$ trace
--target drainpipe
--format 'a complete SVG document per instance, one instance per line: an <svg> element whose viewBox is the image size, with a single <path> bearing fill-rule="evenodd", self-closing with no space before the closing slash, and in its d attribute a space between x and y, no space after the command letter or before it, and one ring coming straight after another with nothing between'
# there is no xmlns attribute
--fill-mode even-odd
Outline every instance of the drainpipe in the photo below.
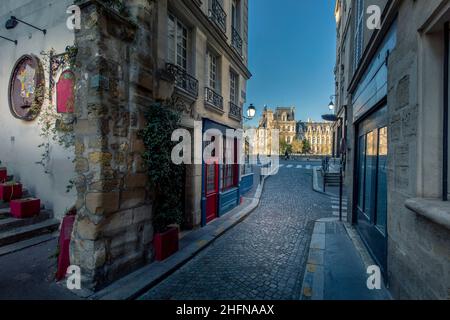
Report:
<svg viewBox="0 0 450 320"><path fill-rule="evenodd" d="M442 172L443 176L443 188L442 197L443 201L448 201L448 156L449 158L448 150L448 143L449 137L448 138L449 113L449 48L449 22L444 23L444 41L445 45L444 60L444 91L443 120L443 168Z"/></svg>

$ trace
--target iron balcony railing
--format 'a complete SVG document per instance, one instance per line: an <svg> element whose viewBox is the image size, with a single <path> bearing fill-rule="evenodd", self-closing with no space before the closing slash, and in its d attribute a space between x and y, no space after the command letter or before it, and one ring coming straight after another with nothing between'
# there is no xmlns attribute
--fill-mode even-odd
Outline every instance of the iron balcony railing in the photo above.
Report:
<svg viewBox="0 0 450 320"><path fill-rule="evenodd" d="M212 0L211 7L209 10L209 16L212 21L220 28L222 32L226 34L227 27L226 29L226 27L227 15L220 3L216 0Z"/></svg>
<svg viewBox="0 0 450 320"><path fill-rule="evenodd" d="M190 75L183 69L171 63L167 63L166 66L167 71L174 77L175 81L175 85L177 88L182 90L194 98L198 97L199 88L199 84L198 80L194 77Z"/></svg>
<svg viewBox="0 0 450 320"><path fill-rule="evenodd" d="M242 39L238 31L233 27L232 30L232 39L231 43L233 48L241 55L242 55L242 51L243 43Z"/></svg>
<svg viewBox="0 0 450 320"><path fill-rule="evenodd" d="M230 117L239 121L243 120L242 119L242 108L232 102L229 103L230 107L229 116Z"/></svg>
<svg viewBox="0 0 450 320"><path fill-rule="evenodd" d="M208 87L205 87L205 102L209 105L223 112L223 97L217 93L212 89Z"/></svg>

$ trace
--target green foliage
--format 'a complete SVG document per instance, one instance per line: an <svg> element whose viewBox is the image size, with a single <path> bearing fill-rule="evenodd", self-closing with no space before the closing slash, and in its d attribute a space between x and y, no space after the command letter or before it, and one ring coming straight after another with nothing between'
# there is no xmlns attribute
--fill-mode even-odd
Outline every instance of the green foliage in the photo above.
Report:
<svg viewBox="0 0 450 320"><path fill-rule="evenodd" d="M308 140L306 139L305 138L302 142L302 153L305 154L310 153L311 151L311 146Z"/></svg>
<svg viewBox="0 0 450 320"><path fill-rule="evenodd" d="M300 154L302 152L302 148L303 144L302 141L301 141L296 138L295 138L292 143L292 152L296 154Z"/></svg>
<svg viewBox="0 0 450 320"><path fill-rule="evenodd" d="M286 151L289 153L292 153L292 145L288 144L285 140L284 138L280 138L280 154L283 155L287 152Z"/></svg>
<svg viewBox="0 0 450 320"><path fill-rule="evenodd" d="M149 178L150 185L154 189L153 216L153 222L156 232L164 232L170 224L182 224L182 206L184 202L181 198L183 185L183 167L175 165L171 159L172 148L177 144L171 141L172 132L179 128L180 114L171 103L156 103L150 106L146 111L145 115L147 123L147 127L140 132L139 137L143 140L146 150L143 156L146 166Z"/></svg>

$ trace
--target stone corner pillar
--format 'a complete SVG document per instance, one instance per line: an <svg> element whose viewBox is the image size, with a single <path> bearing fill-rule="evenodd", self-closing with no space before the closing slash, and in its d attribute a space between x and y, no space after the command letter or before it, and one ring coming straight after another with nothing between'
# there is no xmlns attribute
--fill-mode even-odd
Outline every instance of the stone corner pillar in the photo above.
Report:
<svg viewBox="0 0 450 320"><path fill-rule="evenodd" d="M141 156L144 151L144 144L138 137L138 131L145 124L141 110L151 100L153 89L153 73L151 55L144 55L141 48L151 48L151 37L144 39L140 34L139 28L132 18L121 15L97 1L86 1L82 7L82 30L76 32L75 42L78 49L76 68L77 79L76 88L76 102L77 122L75 126L76 152L75 166L77 174L76 185L78 197L77 206L78 214L73 230L70 254L71 264L81 267L83 289L95 291L141 266L153 259L152 242L153 238L152 215L152 208L147 185L147 175ZM129 3L138 3L144 9L147 2L148 10L137 12L151 14L151 2L134 0Z"/></svg>

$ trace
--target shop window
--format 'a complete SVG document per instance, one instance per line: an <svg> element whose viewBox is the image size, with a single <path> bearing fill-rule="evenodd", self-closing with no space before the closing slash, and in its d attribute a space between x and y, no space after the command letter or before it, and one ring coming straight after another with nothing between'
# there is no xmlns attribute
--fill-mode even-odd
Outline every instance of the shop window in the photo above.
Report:
<svg viewBox="0 0 450 320"><path fill-rule="evenodd" d="M237 152L237 139L232 140L224 138L224 160L222 176L223 178L223 189L224 191L228 190L237 186L238 175ZM230 150L234 150L233 159L227 159L227 151L232 151Z"/></svg>

